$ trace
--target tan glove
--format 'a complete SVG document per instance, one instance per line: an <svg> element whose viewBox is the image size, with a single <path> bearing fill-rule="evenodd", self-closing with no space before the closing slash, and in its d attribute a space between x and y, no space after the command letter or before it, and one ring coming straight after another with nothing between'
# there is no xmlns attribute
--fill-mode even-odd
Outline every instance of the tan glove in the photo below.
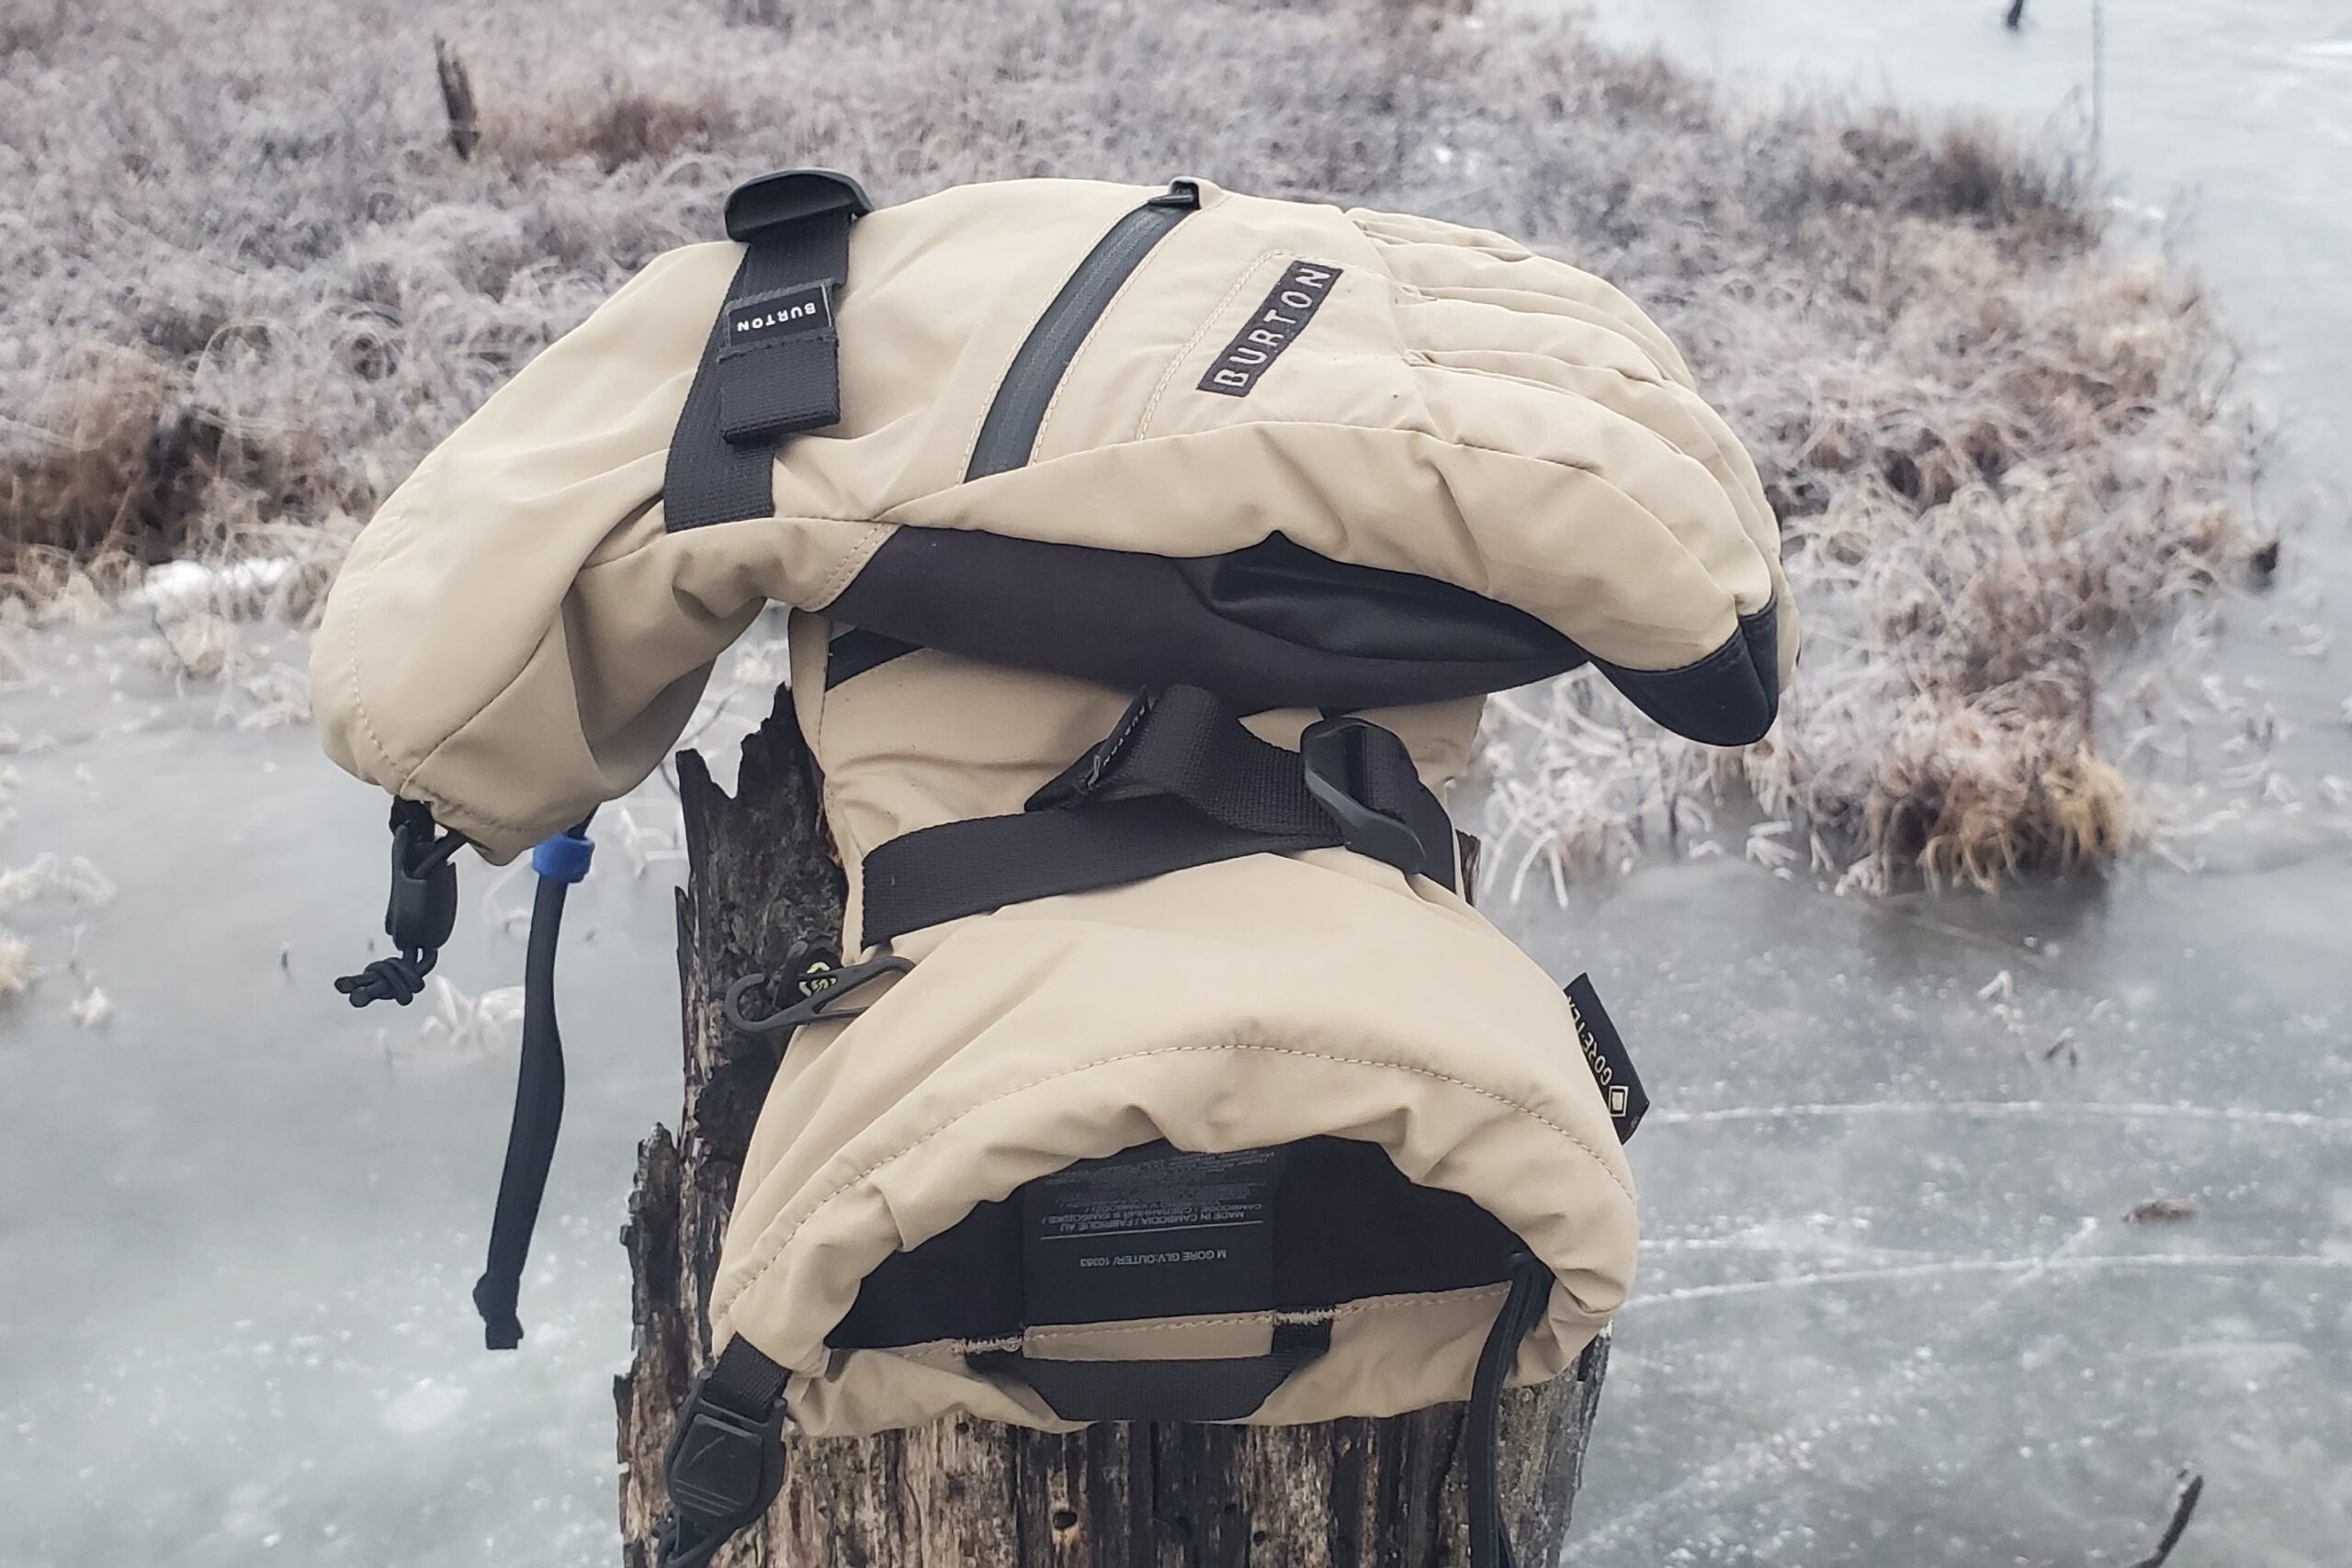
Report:
<svg viewBox="0 0 2352 1568"><path fill-rule="evenodd" d="M774 468L774 515L672 532L662 506L666 450L742 247L693 246L657 259L585 323L546 351L424 462L362 534L332 594L313 656L314 702L326 749L351 772L416 801L501 860L638 784L674 742L718 656L770 599L811 611L832 605L900 530L949 530L1170 558L1216 558L1281 536L1329 560L1418 575L1510 605L1570 639L1655 713L1732 691L1712 739L1760 734L1796 652L1775 526L1746 455L1694 392L1673 345L1616 289L1494 235L1409 218L1241 197L1199 183L1199 207L1150 249L1074 351L1018 467L966 479L1005 372L1078 264L1149 188L1039 180L956 188L858 221L838 310L842 421L784 442ZM1296 263L1325 277L1304 325L1267 327Z"/></svg>

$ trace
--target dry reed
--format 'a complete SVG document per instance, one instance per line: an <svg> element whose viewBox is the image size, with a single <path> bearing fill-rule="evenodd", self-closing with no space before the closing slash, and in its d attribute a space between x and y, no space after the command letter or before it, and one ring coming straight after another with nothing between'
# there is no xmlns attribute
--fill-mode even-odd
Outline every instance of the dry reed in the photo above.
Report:
<svg viewBox="0 0 2352 1568"><path fill-rule="evenodd" d="M1745 116L1658 58L1602 51L1574 25L1354 0L1251 7L1214 0L573 0L455 13L376 1L189 0L171 7L89 0L0 32L0 179L24 199L0 220L0 565L28 601L99 564L264 550L296 560L273 604L300 614L365 511L448 428L655 252L711 231L718 194L747 172L803 162L853 169L888 200L971 179L1055 174L1152 180L1189 169L1259 193L1412 209L1515 232L1620 281L1686 343L1705 389L1751 444L1779 510L1811 636L1803 678L1772 739L1714 755L1658 734L1585 677L1513 697L1487 748L1492 864L1521 884L1711 832L1720 808L1761 814L1749 853L1872 886L1909 873L1976 882L2108 861L2143 831L2129 784L2101 754L2102 677L2122 647L2245 566L2252 440L2227 401L2229 356L2193 284L2101 250L2098 205L2063 169L1986 131L1824 102ZM463 158L436 60L463 62Z"/></svg>

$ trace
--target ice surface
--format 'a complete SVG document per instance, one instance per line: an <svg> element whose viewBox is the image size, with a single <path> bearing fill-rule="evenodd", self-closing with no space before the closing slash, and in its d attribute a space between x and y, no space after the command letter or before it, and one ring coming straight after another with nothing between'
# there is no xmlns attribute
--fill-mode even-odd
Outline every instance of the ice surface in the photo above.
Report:
<svg viewBox="0 0 2352 1568"><path fill-rule="evenodd" d="M1663 867L1506 917L1555 975L1590 969L1636 1054L1657 1105L1634 1147L1650 1237L1636 1298L1625 1313L1573 1551L1577 1564L2128 1562L2150 1542L2177 1466L2209 1475L2206 1507L2180 1564L2340 1564L2352 1521L2352 1010L2342 932L2351 879L2342 856L2242 875L2134 872L2109 886L1869 906L1726 860ZM33 991L0 1011L0 1396L8 1564L338 1562L564 1568L614 1559L611 1379L628 1353L626 1274L616 1235L636 1140L676 1108L668 796L658 781L602 830L603 858L567 925L571 1108L526 1290L524 1349L486 1354L469 1307L508 1114L514 1032L479 1000L519 973L525 882L469 865L461 934L446 965L461 1004L352 1013L326 984L368 954L383 857L379 802L320 761L304 731L237 729L206 695L179 696L107 627L45 643L51 678L11 694L11 721L56 743L20 760L0 863L85 856L103 880L60 880L9 912L44 969ZM2193 1203L2192 1217L2134 1226L2125 1213L2159 1197ZM85 1028L72 1005L98 987L114 1016Z"/></svg>
<svg viewBox="0 0 2352 1568"><path fill-rule="evenodd" d="M1657 1104L1634 1149L1650 1240L1618 1346L1568 1559L1583 1568L1708 1563L1915 1568L2132 1562L2151 1546L2179 1466L2208 1475L2206 1501L2174 1568L2341 1568L2352 1556L2352 875L2344 852L2248 832L2218 847L2202 876L2151 866L2098 888L1870 906L1725 862L1662 867L1508 918L1556 975L1594 972ZM626 1265L615 1240L637 1139L676 1111L669 799L658 783L600 826L601 862L567 921L571 1110L524 1295L525 1348L486 1354L469 1304L502 1154L514 1064L512 1027L480 999L519 976L526 885L469 868L449 1000L353 1014L327 984L371 954L384 857L380 800L333 772L300 729L243 729L210 694L180 694L107 627L40 638L30 679L1 691L0 874L50 854L102 878L51 877L0 919L29 939L40 979L0 1010L0 1563L570 1568L616 1561L610 1379L628 1356ZM2263 366L2298 427L2327 434L2352 423L2352 296L2345 295L2343 17L2325 0L2213 6L2110 6L2109 156L2145 204L2197 183L2209 216L2188 241L2269 353ZM1928 12L1866 0L1675 0L1642 9L1671 44L1769 84L1798 66L2040 121L2083 81L2085 0L2034 0L2029 32L2010 40L1992 0ZM2294 660L2248 636L2231 682L2262 681L2307 761L2347 777L2345 652ZM2340 467L2327 466L2301 584L2346 579ZM2124 1214L2155 1198L2192 1203L2189 1217L2130 1224Z"/></svg>
<svg viewBox="0 0 2352 1568"><path fill-rule="evenodd" d="M2203 1512L2177 1563L2339 1563L2352 1531L2352 1005L2339 925L2318 916L2347 900L2342 862L2253 880L2129 874L2109 887L1937 908L1937 926L1963 919L1974 942L1726 865L1654 872L1571 909L1566 928L1532 939L1556 968L1593 967L1659 1102L1633 1148L1649 1226L1636 1299L1623 1314L1570 1559L1583 1568L1671 1562L1912 1564L2132 1562L2152 1546L2177 1467L2208 1475ZM2194 1204L2191 1217L2132 1224L2124 1215L2158 1197Z"/></svg>
<svg viewBox="0 0 2352 1568"><path fill-rule="evenodd" d="M54 886L1 917L30 939L43 972L28 995L0 1006L0 1100L11 1112L0 1164L0 1507L12 1521L0 1562L20 1565L300 1563L573 1565L616 1560L612 1379L628 1350L626 1263L616 1243L637 1140L676 1113L678 1044L671 894L675 868L656 835L675 807L658 781L632 803L635 835L608 809L598 873L573 896L563 983L571 1072L569 1115L524 1293L525 1348L488 1355L470 1309L511 1103L514 1032L475 999L518 978L528 882L467 863L460 933L442 969L464 1001L352 1012L328 982L381 952L382 801L327 764L304 728L246 731L220 720L210 694L175 696L112 627L43 640L44 677L7 694L11 726L55 744L19 760L0 868L46 851L87 857L116 886L103 904ZM112 998L112 1018L83 1027L71 1006L95 984Z"/></svg>

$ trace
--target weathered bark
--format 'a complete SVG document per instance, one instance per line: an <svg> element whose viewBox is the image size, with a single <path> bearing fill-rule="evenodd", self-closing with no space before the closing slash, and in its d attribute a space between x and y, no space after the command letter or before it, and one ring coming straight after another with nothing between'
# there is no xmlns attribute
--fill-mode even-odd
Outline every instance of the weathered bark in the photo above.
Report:
<svg viewBox="0 0 2352 1568"><path fill-rule="evenodd" d="M1460 1453L1464 1407L1455 1404L1392 1418L1277 1428L1108 1423L1064 1437L961 1418L867 1439L794 1441L785 1491L766 1522L721 1555L722 1568L1435 1568L1465 1556ZM796 936L832 943L841 924L842 881L819 822L811 769L786 693L764 726L746 742L735 796L727 797L694 752L679 758L690 877L677 902L687 1088L682 1137L657 1129L643 1145L626 1239L633 1269L636 1349L632 1370L616 1381L627 1568L649 1568L651 1529L662 1507L662 1453L692 1371L709 1358L707 1302L744 1146L778 1057L775 1047L725 1029L718 1001L728 979L772 964ZM1506 1398L1504 1493L1524 1568L1552 1563L1566 1531L1606 1361L1604 1342L1575 1374Z"/></svg>
<svg viewBox="0 0 2352 1568"><path fill-rule="evenodd" d="M446 112L451 146L461 160L470 160L481 139L479 113L469 76L460 56L437 34L434 39L436 74Z"/></svg>

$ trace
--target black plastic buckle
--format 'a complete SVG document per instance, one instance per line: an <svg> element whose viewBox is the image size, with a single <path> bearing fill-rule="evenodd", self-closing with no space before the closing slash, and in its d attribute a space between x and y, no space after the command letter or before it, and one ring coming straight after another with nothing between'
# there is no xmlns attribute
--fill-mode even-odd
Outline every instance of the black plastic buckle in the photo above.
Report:
<svg viewBox="0 0 2352 1568"><path fill-rule="evenodd" d="M660 1529L660 1562L666 1568L693 1568L708 1562L729 1539L762 1519L780 1491L784 1478L783 1407L762 1417L745 1416L707 1398L705 1380L697 1379L664 1456L670 1512Z"/></svg>
<svg viewBox="0 0 2352 1568"><path fill-rule="evenodd" d="M867 1008L838 1006L848 993L887 975L909 973L914 965L910 959L886 955L844 967L830 955L811 949L787 958L786 964L773 974L756 972L733 981L723 995L722 1014L730 1026L745 1034L761 1035L785 1032L824 1020L844 1020L861 1015ZM757 992L775 998L786 988L797 991L799 999L764 1016L753 1017L745 1010L745 1001Z"/></svg>
<svg viewBox="0 0 2352 1568"><path fill-rule="evenodd" d="M1339 824L1344 847L1413 874L1423 874L1433 858L1413 828L1402 820L1375 810L1364 803L1364 745L1385 742L1402 750L1404 743L1390 731L1356 715L1321 719L1303 731L1299 746L1304 781L1310 795Z"/></svg>
<svg viewBox="0 0 2352 1568"><path fill-rule="evenodd" d="M384 929L396 946L402 951L434 951L447 944L453 933L458 909L457 874L452 857L462 840L454 833L436 840L429 808L416 802L396 800L391 814L390 882Z"/></svg>
<svg viewBox="0 0 2352 1568"><path fill-rule="evenodd" d="M874 210L872 202L855 178L833 170L811 167L775 172L752 179L735 187L725 204L725 224L729 238L745 243L765 230L845 209L852 222Z"/></svg>

